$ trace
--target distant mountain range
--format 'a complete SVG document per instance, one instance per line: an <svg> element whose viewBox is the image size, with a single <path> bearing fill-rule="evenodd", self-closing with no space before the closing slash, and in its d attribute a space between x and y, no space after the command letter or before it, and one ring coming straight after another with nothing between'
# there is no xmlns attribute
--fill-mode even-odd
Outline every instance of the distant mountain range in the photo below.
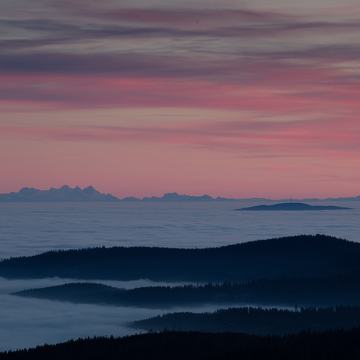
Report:
<svg viewBox="0 0 360 360"><path fill-rule="evenodd" d="M0 202L121 202L204 202L225 202L246 200L247 201L264 201L269 202L274 200L263 198L239 199L231 199L220 197L214 198L208 195L196 196L184 195L180 195L176 192L172 193L167 193L160 197L153 196L151 197L145 197L142 199L134 197L127 197L120 199L110 194L103 194L96 190L92 186L82 189L77 186L77 187L73 189L66 185L65 185L58 189L52 188L49 190L40 190L33 188L23 188L18 192L13 192L5 194L0 194ZM321 201L360 201L360 196L355 197L341 198L329 198ZM321 200L314 198L312 199L305 199L302 201L319 201ZM278 201L289 201L288 199Z"/></svg>
<svg viewBox="0 0 360 360"><path fill-rule="evenodd" d="M221 201L236 201L236 199L229 199L220 197L214 198L208 195L199 196L181 195L175 192L176 193L168 193L161 197L151 196L153 197L145 197L142 199L137 198L133 197L127 197L121 200L124 201L133 201L156 202L198 202Z"/></svg>
<svg viewBox="0 0 360 360"><path fill-rule="evenodd" d="M6 194L0 194L0 202L116 202L121 200L109 194L102 194L96 190L91 186L83 189L83 190L78 187L73 189L66 185L65 185L58 189L52 188L49 190L40 190L32 188L24 188L16 193L14 192Z"/></svg>

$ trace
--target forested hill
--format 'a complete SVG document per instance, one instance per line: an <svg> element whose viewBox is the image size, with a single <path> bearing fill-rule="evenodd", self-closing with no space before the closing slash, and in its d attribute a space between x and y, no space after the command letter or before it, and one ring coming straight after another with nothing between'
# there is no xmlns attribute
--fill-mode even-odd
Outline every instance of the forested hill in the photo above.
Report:
<svg viewBox="0 0 360 360"><path fill-rule="evenodd" d="M161 331L165 328L172 330L215 332L223 332L228 331L261 335L274 334L282 335L286 333L297 333L303 330L310 330L322 331L333 328L340 328L349 329L360 325L360 306L339 306L334 308L330 307L317 309L313 307L305 308L301 307L296 311L285 310L273 308L267 309L248 307L221 309L211 313L200 313L182 312L166 314L148 319L135 321L129 324L133 328L149 331Z"/></svg>
<svg viewBox="0 0 360 360"><path fill-rule="evenodd" d="M7 278L35 278L56 277L86 279L106 279L129 280L147 278L156 281L231 281L264 278L299 277L326 276L341 273L347 273L360 270L360 244L324 235L299 235L301 236L288 237L244 243L216 248L196 249L189 249L137 247L90 248L86 249L48 252L36 256L12 258L0 262L0 276Z"/></svg>
<svg viewBox="0 0 360 360"><path fill-rule="evenodd" d="M227 332L223 333L209 333L176 331L165 331L161 333L150 333L118 338L108 338L102 337L73 340L61 344L38 346L32 349L14 351L6 353L0 353L0 360L46 360L50 359L85 360L154 360L246 360L265 359L288 360L337 360L341 359L352 360L360 360L360 328L355 328L347 331L343 329L331 330L323 332L316 332L304 331L296 335L276 336L260 336L238 333Z"/></svg>
<svg viewBox="0 0 360 360"><path fill-rule="evenodd" d="M18 296L71 302L78 303L141 307L146 308L169 308L177 306L197 306L205 304L224 305L245 305L250 304L280 306L292 306L296 303L300 306L309 306L360 305L360 273L354 274L341 274L327 277L307 278L273 279L275 280L261 279L239 283L225 282L221 284L188 285L171 287L167 286L161 286L143 287L127 290L96 283L71 283L55 286L20 291L12 294Z"/></svg>

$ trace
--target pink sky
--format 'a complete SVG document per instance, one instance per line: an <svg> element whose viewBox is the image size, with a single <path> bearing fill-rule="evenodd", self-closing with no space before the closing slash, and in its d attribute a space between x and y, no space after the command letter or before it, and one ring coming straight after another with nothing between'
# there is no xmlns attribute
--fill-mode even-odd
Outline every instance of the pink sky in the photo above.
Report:
<svg viewBox="0 0 360 360"><path fill-rule="evenodd" d="M171 2L158 0L114 2L110 0L102 2L34 1L31 6L24 0L15 0L4 5L0 18L0 193L18 191L23 187L47 189L64 185L85 187L91 185L101 192L110 193L121 198L128 196L160 196L168 192L238 198L261 197L272 199L320 197L360 196L360 49L360 7L358 0L297 2L279 0L243 2L227 0L222 2L185 1Z"/></svg>

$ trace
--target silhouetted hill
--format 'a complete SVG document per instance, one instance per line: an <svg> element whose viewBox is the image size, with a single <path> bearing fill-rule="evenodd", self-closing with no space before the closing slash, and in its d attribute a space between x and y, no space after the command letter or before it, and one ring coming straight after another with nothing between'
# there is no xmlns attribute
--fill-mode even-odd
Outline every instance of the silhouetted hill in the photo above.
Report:
<svg viewBox="0 0 360 360"><path fill-rule="evenodd" d="M8 194L0 194L0 202L116 202L121 200L109 194L102 194L90 186L82 190L78 187L73 189L65 185L58 189L52 188L49 190L40 190L32 188L23 188L17 193L13 192Z"/></svg>
<svg viewBox="0 0 360 360"><path fill-rule="evenodd" d="M285 278L272 280L266 279L247 281L241 283L225 282L221 284L188 285L171 287L165 286L142 287L128 290L120 289L100 284L88 283L73 283L50 287L19 291L12 294L18 296L92 304L114 305L121 306L134 306L146 308L168 308L178 306L196 306L205 304L224 305L244 305L249 304L279 306L292 306L296 303L300 306L360 305L360 273L354 274L342 274L321 278Z"/></svg>
<svg viewBox="0 0 360 360"><path fill-rule="evenodd" d="M32 298L37 298L61 301L66 301L75 303L79 303L111 305L121 305L121 294L127 291L126 290L97 283L70 283L62 285L21 291L11 294L13 295Z"/></svg>
<svg viewBox="0 0 360 360"><path fill-rule="evenodd" d="M333 206L314 206L303 203L292 202L290 203L282 203L271 205L262 205L237 209L234 211L311 211L332 210L349 210L352 208Z"/></svg>
<svg viewBox="0 0 360 360"><path fill-rule="evenodd" d="M274 308L270 309L254 308L250 307L221 309L211 313L200 313L182 312L167 314L143 320L135 321L128 324L132 328L148 331L161 331L165 328L172 330L213 332L223 332L227 331L260 335L275 334L282 335L286 333L297 333L303 330L311 330L322 331L333 328L340 328L349 329L360 325L360 306L339 306L334 308L332 307L315 309L314 307L306 308L301 307L298 311L281 310Z"/></svg>
<svg viewBox="0 0 360 360"><path fill-rule="evenodd" d="M12 258L0 262L0 276L7 278L35 278L56 277L86 279L105 279L132 280L146 278L156 281L228 281L267 278L296 277L310 277L334 275L341 272L348 273L360 269L360 244L323 235L310 236L306 235L250 242L216 248L194 249L186 249L147 247L134 247L92 248L76 250L56 251L47 252L36 256Z"/></svg>
<svg viewBox="0 0 360 360"><path fill-rule="evenodd" d="M360 359L360 328L354 328L350 330L339 329L322 332L303 331L294 335L276 336L259 336L232 332L218 333L185 332L181 331L166 331L159 333L151 333L115 338L98 337L74 340L54 345L45 345L30 349L11 351L4 353L0 353L0 360L47 360L51 359L84 360L180 360L255 360L260 359L293 360L337 360L341 359L351 360Z"/></svg>

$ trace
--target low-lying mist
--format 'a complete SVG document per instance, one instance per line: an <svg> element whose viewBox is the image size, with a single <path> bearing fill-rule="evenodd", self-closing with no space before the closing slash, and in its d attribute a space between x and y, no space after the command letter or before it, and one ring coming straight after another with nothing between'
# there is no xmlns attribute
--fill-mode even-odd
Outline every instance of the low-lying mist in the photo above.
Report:
<svg viewBox="0 0 360 360"><path fill-rule="evenodd" d="M140 332L125 326L128 321L143 319L171 312L185 311L198 312L212 312L219 308L226 308L226 305L222 306L209 305L193 307L173 308L165 310L161 309L145 309L141 308L76 304L46 300L23 298L7 294L24 289L58 285L68 282L78 281L73 279L61 279L57 278L33 280L7 280L0 277L0 351L6 351L34 347L45 344L53 344L71 339L98 336L122 336L134 334ZM130 282L110 281L100 281L105 284L128 289L143 286L158 286L162 285L171 286L182 284L155 283L148 280L139 280Z"/></svg>
<svg viewBox="0 0 360 360"><path fill-rule="evenodd" d="M156 282L146 279L142 279L131 281L102 280L88 280L65 278L53 277L55 278L35 279L18 279L10 280L0 277L0 294L6 294L27 289L47 287L65 284L65 283L84 282L100 283L111 286L119 288L127 289L131 289L140 287L157 286L178 286L182 285L189 284L189 282L178 282L174 283L160 282Z"/></svg>

